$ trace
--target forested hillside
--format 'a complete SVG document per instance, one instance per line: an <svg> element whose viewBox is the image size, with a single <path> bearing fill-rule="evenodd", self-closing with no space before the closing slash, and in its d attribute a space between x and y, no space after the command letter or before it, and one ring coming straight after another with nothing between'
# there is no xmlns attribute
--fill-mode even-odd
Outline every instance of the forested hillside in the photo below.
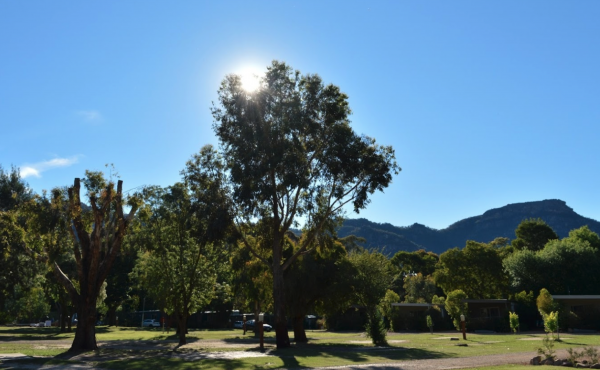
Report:
<svg viewBox="0 0 600 370"><path fill-rule="evenodd" d="M483 214L458 221L444 229L438 230L416 223L407 227L398 227L387 223L379 224L363 219L347 219L339 230L339 236L344 237L352 234L367 239L367 247L385 248L385 253L391 255L400 250L414 251L422 248L440 254L452 247L463 247L468 239L481 242L488 242L497 237L515 238L515 229L522 220L532 218L542 218L561 238L567 236L570 230L586 225L596 233L600 233L600 222L579 215L562 200L544 200L540 201L510 204L499 208L488 210Z"/></svg>

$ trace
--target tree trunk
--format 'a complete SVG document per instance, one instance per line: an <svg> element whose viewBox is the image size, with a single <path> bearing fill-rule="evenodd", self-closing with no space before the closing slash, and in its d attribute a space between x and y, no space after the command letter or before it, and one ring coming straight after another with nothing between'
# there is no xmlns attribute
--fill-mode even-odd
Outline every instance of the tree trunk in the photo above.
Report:
<svg viewBox="0 0 600 370"><path fill-rule="evenodd" d="M260 306L259 301L257 300L255 300L255 304L254 317L255 320L254 333L255 338L259 338L260 336L260 332L258 322L259 322Z"/></svg>
<svg viewBox="0 0 600 370"><path fill-rule="evenodd" d="M60 323L60 332L62 333L66 332L66 326L68 322L70 317L68 309L67 304L63 303L61 304ZM70 330L70 324L69 326L69 332Z"/></svg>
<svg viewBox="0 0 600 370"><path fill-rule="evenodd" d="M117 325L116 318L116 311L118 306L115 306L109 305L108 308L106 315L106 324L110 326L115 326Z"/></svg>
<svg viewBox="0 0 600 370"><path fill-rule="evenodd" d="M179 339L179 346L187 344L186 338L187 328L187 315L181 313L177 315L177 322L178 328L177 328Z"/></svg>
<svg viewBox="0 0 600 370"><path fill-rule="evenodd" d="M95 334L95 325L97 317L96 304L95 299L81 299L80 303L77 310L78 318L77 327L75 335L70 351L81 351L94 350L98 349Z"/></svg>
<svg viewBox="0 0 600 370"><path fill-rule="evenodd" d="M275 319L276 341L277 349L281 349L290 347L290 341L287 328L287 322L285 314L285 309L284 282L283 269L280 263L281 259L281 255L274 250L273 269L273 289L274 311Z"/></svg>
<svg viewBox="0 0 600 370"><path fill-rule="evenodd" d="M294 336L294 341L297 343L307 343L308 341L305 330L304 325L304 316L297 316L293 318Z"/></svg>

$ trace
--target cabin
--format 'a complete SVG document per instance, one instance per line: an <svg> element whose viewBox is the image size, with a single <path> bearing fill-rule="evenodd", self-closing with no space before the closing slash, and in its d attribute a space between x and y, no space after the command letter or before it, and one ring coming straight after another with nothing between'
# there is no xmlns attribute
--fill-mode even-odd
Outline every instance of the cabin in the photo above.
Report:
<svg viewBox="0 0 600 370"><path fill-rule="evenodd" d="M514 303L509 301L508 299L466 299L461 302L468 304L467 323L467 329L470 331L484 331L505 332L510 331L509 318L509 312L515 310Z"/></svg>
<svg viewBox="0 0 600 370"><path fill-rule="evenodd" d="M392 312L393 328L396 332L397 330L406 331L425 331L429 330L426 325L426 318L429 314L433 321L435 330L446 330L450 329L452 325L446 312L443 307L438 306L428 303L392 303Z"/></svg>
<svg viewBox="0 0 600 370"><path fill-rule="evenodd" d="M593 331L600 330L600 295L552 295L553 300L570 311L567 323L559 323L561 327L565 326L569 328L569 331L578 332Z"/></svg>

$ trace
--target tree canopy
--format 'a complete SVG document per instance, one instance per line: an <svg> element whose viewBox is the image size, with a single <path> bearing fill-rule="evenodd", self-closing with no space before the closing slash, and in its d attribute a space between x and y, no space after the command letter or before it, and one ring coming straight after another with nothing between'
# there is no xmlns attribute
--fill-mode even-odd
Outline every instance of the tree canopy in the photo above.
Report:
<svg viewBox="0 0 600 370"><path fill-rule="evenodd" d="M302 75L284 63L275 61L267 69L258 89L251 93L243 89L240 76L230 75L224 79L218 92L218 105L213 107L212 112L215 122L213 127L220 143L228 174L228 184L242 224L249 224L253 218L259 218L269 226L272 253L273 295L278 349L289 346L285 315L284 280L283 273L298 256L310 250L315 237L328 222L342 213L348 203L357 212L367 206L370 194L385 189L399 170L392 147L377 145L373 138L355 133L350 126L348 98L337 86L324 84L318 75ZM297 225L299 217L304 219L305 234L294 254L288 258L283 257L284 236L290 227Z"/></svg>
<svg viewBox="0 0 600 370"><path fill-rule="evenodd" d="M501 298L507 295L508 287L508 279L503 269L502 260L497 249L487 244L471 241L467 241L465 248L461 250L454 248L447 251L441 254L439 264L434 276L436 284L442 288L446 294L456 290L461 290L471 298L477 299L492 298Z"/></svg>
<svg viewBox="0 0 600 370"><path fill-rule="evenodd" d="M531 290L538 291L543 288L547 288L554 294L597 294L600 281L595 273L600 267L600 254L597 249L591 247L587 241L569 237L561 240L551 240L542 250L536 251L527 250L518 251L506 258L503 262L505 269L510 276L511 284L515 290Z"/></svg>
<svg viewBox="0 0 600 370"><path fill-rule="evenodd" d="M515 232L517 238L512 241L512 244L515 249L520 250L527 248L534 251L541 250L549 240L559 239L559 238L555 231L542 220L540 219L528 219L521 222L518 226Z"/></svg>

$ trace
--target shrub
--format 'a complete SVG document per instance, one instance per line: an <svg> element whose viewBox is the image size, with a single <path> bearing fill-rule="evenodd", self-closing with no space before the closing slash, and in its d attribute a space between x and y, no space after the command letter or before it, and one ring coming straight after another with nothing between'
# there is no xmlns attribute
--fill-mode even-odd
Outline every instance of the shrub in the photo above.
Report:
<svg viewBox="0 0 600 370"><path fill-rule="evenodd" d="M456 290L449 293L445 301L445 306L446 310L450 315L453 320L456 330L461 330L460 321L460 314L466 314L468 308L466 303L462 303L463 300L468 298L466 294L461 290Z"/></svg>
<svg viewBox="0 0 600 370"><path fill-rule="evenodd" d="M590 359L590 363L593 364L597 364L599 361L599 354L597 349L593 347L587 347L583 349L585 356L586 356Z"/></svg>
<svg viewBox="0 0 600 370"><path fill-rule="evenodd" d="M400 298L398 294L391 290L387 290L385 296L380 303L379 308L385 319L384 323L386 323L386 327L388 328L392 327L393 323L393 314L394 308L392 304L400 301Z"/></svg>
<svg viewBox="0 0 600 370"><path fill-rule="evenodd" d="M557 305L554 301L551 295L547 289L543 288L540 292L539 296L538 296L536 301L537 307L540 312L541 316L547 315L553 311L557 311Z"/></svg>
<svg viewBox="0 0 600 370"><path fill-rule="evenodd" d="M431 333L433 333L433 326L434 324L432 319L430 315L427 315L426 318L426 323L428 328L429 328Z"/></svg>
<svg viewBox="0 0 600 370"><path fill-rule="evenodd" d="M545 359L550 359L554 360L555 356L554 343L554 338L552 338L547 335L546 336L543 340L543 347L538 348L538 354L544 356Z"/></svg>
<svg viewBox="0 0 600 370"><path fill-rule="evenodd" d="M579 352L571 348L568 348L567 351L569 355L567 359L571 364L573 366L575 366L577 362L586 357L589 358L589 364L597 364L600 358L599 354L597 349L593 347L585 347Z"/></svg>
<svg viewBox="0 0 600 370"><path fill-rule="evenodd" d="M379 309L374 309L372 313L369 315L367 323L365 328L367 336L372 339L373 344L377 346L387 346L386 335L387 330L382 316Z"/></svg>
<svg viewBox="0 0 600 370"><path fill-rule="evenodd" d="M558 332L558 311L554 311L544 316L544 326L545 330L547 333L551 333L554 339L554 332Z"/></svg>
<svg viewBox="0 0 600 370"><path fill-rule="evenodd" d="M572 348L568 348L567 351L569 355L567 358L568 363L569 362L574 366L577 361L583 357L583 351L579 352L578 352Z"/></svg>
<svg viewBox="0 0 600 370"><path fill-rule="evenodd" d="M514 334L515 333L516 333L519 326L519 315L513 312L509 312L509 318L510 326Z"/></svg>

